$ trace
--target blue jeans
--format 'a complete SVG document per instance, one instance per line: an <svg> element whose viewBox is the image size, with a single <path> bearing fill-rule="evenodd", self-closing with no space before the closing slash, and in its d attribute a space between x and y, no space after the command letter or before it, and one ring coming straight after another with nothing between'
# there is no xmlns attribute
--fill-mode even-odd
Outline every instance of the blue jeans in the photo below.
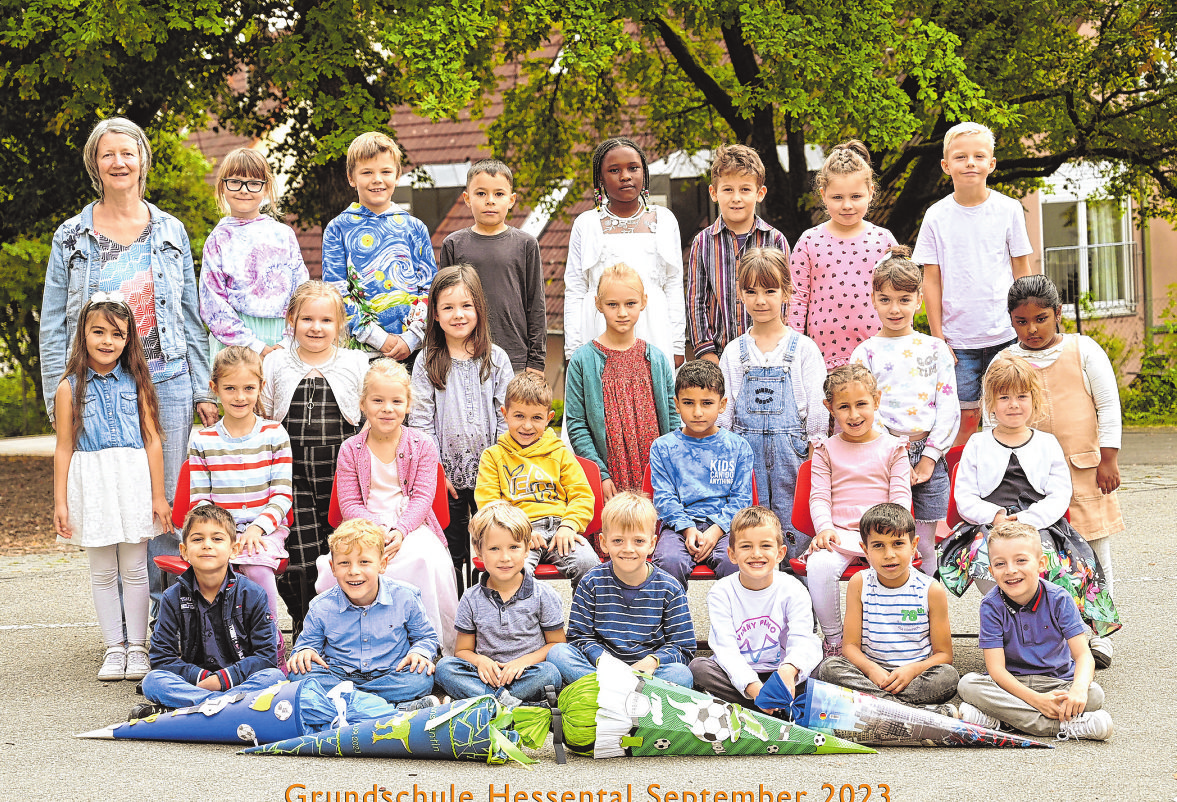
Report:
<svg viewBox="0 0 1177 802"><path fill-rule="evenodd" d="M696 561L686 549L684 535L661 525L653 556L653 563L673 577L686 589L689 574L696 565ZM725 533L718 540L710 555L704 560L698 563L712 568L718 579L737 573L738 569L728 556L727 551L729 535ZM710 523L695 524L703 532Z"/></svg>
<svg viewBox="0 0 1177 802"><path fill-rule="evenodd" d="M982 391L982 379L989 365L998 353L1017 342L1015 338L997 345L974 349L952 349L957 361L955 367L958 400L962 410L979 408Z"/></svg>
<svg viewBox="0 0 1177 802"><path fill-rule="evenodd" d="M352 681L357 690L378 696L386 701L394 704L411 701L430 694L433 688L434 680L432 675L423 672L419 673L408 670L398 671L391 669L386 671L358 672L347 673L339 669L331 669L315 664L307 674L296 674L292 672L288 678L292 681L305 678L313 678L321 684L324 690L329 691L341 682Z"/></svg>
<svg viewBox="0 0 1177 802"><path fill-rule="evenodd" d="M207 699L229 693L245 693L262 690L285 680L285 676L278 668L267 668L253 674L240 684L227 691L214 691L203 689L187 682L177 674L166 670L151 670L143 680L143 694L149 701L171 708L189 707L199 705Z"/></svg>
<svg viewBox="0 0 1177 802"><path fill-rule="evenodd" d="M595 672L595 668L578 648L568 643L556 643L548 652L547 661L558 669L566 686L586 675ZM688 688L693 688L693 676L688 666L681 663L661 663L653 674L656 678Z"/></svg>
<svg viewBox="0 0 1177 802"><path fill-rule="evenodd" d="M946 463L942 455L937 461L928 481L911 486L914 520L927 522L943 520L946 518L951 487ZM921 461L927 440L926 438L909 443L908 448L909 462L913 468Z"/></svg>
<svg viewBox="0 0 1177 802"><path fill-rule="evenodd" d="M437 663L435 681L454 699L466 699L487 694L497 695L501 689L485 684L479 677L477 668L466 660L455 657L444 657ZM545 698L544 687L551 684L558 693L563 684L560 671L550 662L543 661L528 667L512 682L504 687L509 694L524 701L539 701Z"/></svg>
<svg viewBox="0 0 1177 802"><path fill-rule="evenodd" d="M155 385L159 401L160 420L163 431L163 455L165 492L169 501L174 500L176 484L181 468L187 457L188 440L193 426L194 414L193 394L190 374L184 374ZM156 618L161 597L166 585L166 574L155 565L154 557L167 555L179 556L180 532L172 534L165 533L155 537L148 544L148 573L152 622Z"/></svg>

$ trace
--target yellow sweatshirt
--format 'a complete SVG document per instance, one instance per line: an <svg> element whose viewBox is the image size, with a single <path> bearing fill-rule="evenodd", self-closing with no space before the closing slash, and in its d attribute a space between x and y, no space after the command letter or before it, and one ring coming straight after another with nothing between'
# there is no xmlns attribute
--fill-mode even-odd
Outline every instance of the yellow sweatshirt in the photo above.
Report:
<svg viewBox="0 0 1177 802"><path fill-rule="evenodd" d="M527 447L522 447L507 432L500 435L496 444L486 449L481 456L475 494L476 505L480 508L494 500L503 499L520 509L532 520L547 517L558 517L579 534L583 534L592 518L594 507L594 496L583 470L572 453L549 427L538 441Z"/></svg>

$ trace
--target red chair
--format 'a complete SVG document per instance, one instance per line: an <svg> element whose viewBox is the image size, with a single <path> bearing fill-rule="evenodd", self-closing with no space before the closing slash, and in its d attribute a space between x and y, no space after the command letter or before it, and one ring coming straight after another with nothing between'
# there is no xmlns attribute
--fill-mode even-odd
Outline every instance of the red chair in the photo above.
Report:
<svg viewBox="0 0 1177 802"><path fill-rule="evenodd" d="M182 465L177 481L174 502L173 500L171 521L176 530L182 530L191 506L190 496L191 492L190 476L191 470L190 463L186 460ZM184 573L190 565L178 556L164 555L155 557L154 561L158 568L168 574L178 576ZM288 566L288 558L282 558L274 571L277 576L285 572ZM293 507L288 512L286 518L287 527L293 523Z"/></svg>
<svg viewBox="0 0 1177 802"><path fill-rule="evenodd" d="M437 482L432 509L443 531L450 523L450 517L446 479L443 467L439 461L437 468ZM334 530L344 521L338 498L338 477L336 476L333 482L328 514L328 524Z"/></svg>
<svg viewBox="0 0 1177 802"><path fill-rule="evenodd" d="M604 560L598 537L601 530L601 517L604 505L602 482L599 466L591 460L577 455L578 461L594 494L594 507L593 516L583 534L600 557ZM539 564L534 571L534 578L544 580L558 580L566 578L554 564ZM472 559L472 568L468 585L473 585L477 574L485 571L485 564L475 555Z"/></svg>
<svg viewBox="0 0 1177 802"><path fill-rule="evenodd" d="M809 501L812 491L812 460L806 460L799 468L792 511L791 522L795 530L812 538L816 535L815 526L812 519ZM848 581L852 576L868 567L864 561L854 560L846 568L840 578L841 581ZM790 559L790 565L797 576L805 576L807 571L807 560L803 558ZM922 559L916 554L913 559L912 565L917 568L922 566Z"/></svg>
<svg viewBox="0 0 1177 802"><path fill-rule="evenodd" d="M948 472L951 474L956 466L959 462L964 449L964 444L951 447L944 455L945 460Z"/></svg>

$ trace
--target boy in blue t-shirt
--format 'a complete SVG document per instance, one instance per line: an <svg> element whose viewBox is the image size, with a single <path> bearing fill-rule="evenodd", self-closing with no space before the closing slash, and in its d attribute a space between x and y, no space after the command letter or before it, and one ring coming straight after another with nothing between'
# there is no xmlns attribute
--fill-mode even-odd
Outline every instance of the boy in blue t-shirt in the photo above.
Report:
<svg viewBox="0 0 1177 802"><path fill-rule="evenodd" d="M689 688L694 684L688 664L696 647L693 625L683 586L647 560L654 548L657 514L649 500L632 492L621 492L608 501L602 513L602 544L609 561L590 570L582 578L573 595L566 642L552 644L546 659L557 667L566 685L592 672L605 652L636 669Z"/></svg>
<svg viewBox="0 0 1177 802"><path fill-rule="evenodd" d="M400 149L388 135L370 131L357 137L347 149L348 182L356 189L358 200L330 222L322 233L322 278L337 288L346 303L348 331L357 348L363 346L402 362L420 347L424 334L426 297L437 269L427 226L392 202L392 195L401 174Z"/></svg>
<svg viewBox="0 0 1177 802"><path fill-rule="evenodd" d="M653 555L653 562L685 586L690 572L697 563L710 566L720 578L737 573L737 568L728 555L728 534L734 514L752 504L754 462L751 447L743 437L718 427L717 421L726 406L724 377L718 365L704 360L694 360L683 365L675 379L675 405L683 424L682 430L668 433L655 440L650 451L650 469L653 501L663 528Z"/></svg>
<svg viewBox="0 0 1177 802"><path fill-rule="evenodd" d="M1039 578L1046 567L1039 531L1028 524L1007 520L991 529L988 538L990 570L997 585L981 603L979 644L983 651L988 675L969 673L962 678L957 689L962 700L960 719L995 729L1004 723L1032 735L1107 740L1114 732L1111 717L1102 707L1105 693L1093 680L1094 663L1078 607L1065 589Z"/></svg>

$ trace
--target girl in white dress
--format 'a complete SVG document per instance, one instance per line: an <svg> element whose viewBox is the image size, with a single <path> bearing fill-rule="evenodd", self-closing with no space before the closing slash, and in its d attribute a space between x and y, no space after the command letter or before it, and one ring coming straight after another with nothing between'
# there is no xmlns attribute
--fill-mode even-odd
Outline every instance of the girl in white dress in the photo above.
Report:
<svg viewBox="0 0 1177 802"><path fill-rule="evenodd" d="M677 220L668 209L649 203L649 169L643 150L627 138L613 138L600 143L593 155L593 179L596 196L596 208L580 214L573 225L565 271L564 346L567 360L581 346L605 332L605 318L596 307L597 285L605 268L623 262L639 273L649 301L636 327L636 336L661 350L677 368L683 362L685 351L685 312L683 282L682 246Z"/></svg>
<svg viewBox="0 0 1177 802"><path fill-rule="evenodd" d="M81 310L71 353L55 397L56 443L54 466L54 526L60 540L85 548L89 558L92 592L106 650L98 675L99 680L142 679L150 668L146 648L148 611L147 542L167 528L171 513L164 489L162 444L158 401L132 312L121 293L97 292ZM143 489L150 489L151 506L143 504Z"/></svg>

